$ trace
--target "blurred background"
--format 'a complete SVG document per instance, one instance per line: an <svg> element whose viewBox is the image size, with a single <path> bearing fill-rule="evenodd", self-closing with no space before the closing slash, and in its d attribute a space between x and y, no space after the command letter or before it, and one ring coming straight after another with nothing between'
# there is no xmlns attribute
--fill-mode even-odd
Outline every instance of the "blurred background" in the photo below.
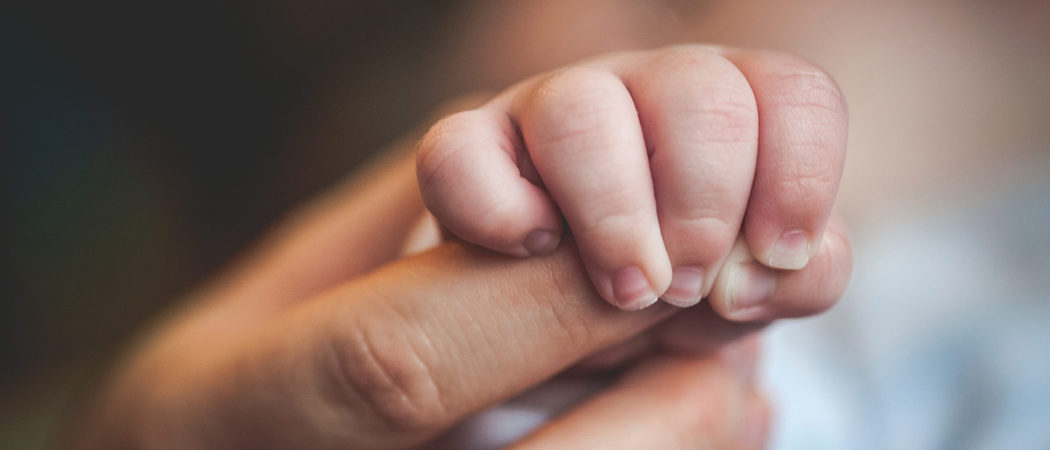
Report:
<svg viewBox="0 0 1050 450"><path fill-rule="evenodd" d="M826 430L809 441L781 430L773 442L781 447L834 448L865 438L876 448L959 448L960 430L1007 419L1006 434L1050 446L1016 423L1050 423L1048 381L1034 381L1018 418L993 395L973 405L982 414L944 417L946 431L910 430L893 420L860 426L868 418L895 414L895 387L930 374L912 362L937 360L940 342L969 338L995 343L994 316L1008 328L1023 316L1035 331L1049 328L1050 210L1050 2L1040 0L984 1L685 0L349 1L228 1L138 2L107 0L96 2L38 2L0 7L0 160L4 197L0 296L0 447L44 447L112 362L158 314L233 259L293 207L348 174L383 147L418 126L438 106L465 94L498 90L519 79L602 52L686 42L705 42L791 51L819 63L841 83L851 108L850 153L839 205L856 233L858 256L855 282L844 304L820 320L773 333L771 385L829 401L792 402L790 395L775 396L788 416L780 429ZM1050 376L1043 341L1023 334L1008 349L1021 349L1019 373ZM986 363L962 343L941 371ZM973 385L964 379L929 403L946 410ZM844 334L855 347L852 362L837 357L850 351L819 344ZM789 386L778 374L842 381ZM911 388L927 394L947 385L934 377ZM928 324L941 321L952 325L934 334ZM794 359L782 355L798 348L811 349ZM942 321L945 310L962 319Z"/></svg>
<svg viewBox="0 0 1050 450"><path fill-rule="evenodd" d="M449 83L436 70L435 47L449 28L453 6L416 0L394 9L380 2L223 1L141 2L105 0L101 2L28 2L0 7L0 134L6 218L2 240L4 268L0 305L0 448L40 447L67 413L70 402L90 389L104 369L152 317L232 259L295 204L353 170L356 165L418 121L436 102L453 94Z"/></svg>

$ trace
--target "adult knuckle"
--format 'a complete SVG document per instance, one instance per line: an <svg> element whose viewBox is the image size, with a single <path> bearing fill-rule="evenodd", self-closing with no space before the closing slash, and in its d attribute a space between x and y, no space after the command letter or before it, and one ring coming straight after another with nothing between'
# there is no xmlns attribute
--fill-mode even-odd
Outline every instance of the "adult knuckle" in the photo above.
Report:
<svg viewBox="0 0 1050 450"><path fill-rule="evenodd" d="M377 329L376 321L353 320L345 326L337 339L332 340L330 352L335 385L354 412L368 416L381 426L400 433L419 434L431 434L445 425L448 418L448 412L433 375L409 339L393 335L387 330Z"/></svg>

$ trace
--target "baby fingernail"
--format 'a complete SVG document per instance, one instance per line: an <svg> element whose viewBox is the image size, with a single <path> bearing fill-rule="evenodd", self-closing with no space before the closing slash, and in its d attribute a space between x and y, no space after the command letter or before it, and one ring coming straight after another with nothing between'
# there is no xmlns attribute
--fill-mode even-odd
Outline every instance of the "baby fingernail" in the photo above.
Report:
<svg viewBox="0 0 1050 450"><path fill-rule="evenodd" d="M784 232L771 247L767 260L768 266L781 269L795 270L804 268L808 262L811 254L810 244L807 233L800 229L795 229Z"/></svg>
<svg viewBox="0 0 1050 450"><path fill-rule="evenodd" d="M672 278L669 287L661 298L665 301L673 305L681 307L686 307L694 305L701 300L701 293L703 285L703 271L700 267L694 266L681 266L673 270Z"/></svg>
<svg viewBox="0 0 1050 450"><path fill-rule="evenodd" d="M730 276L727 292L727 305L732 315L739 315L735 319L747 319L746 312L760 306L774 294L776 286L775 274L770 269L754 264L744 264L734 268Z"/></svg>
<svg viewBox="0 0 1050 450"><path fill-rule="evenodd" d="M525 238L522 245L533 255L544 255L553 252L559 244L560 236L550 231L539 229L530 232Z"/></svg>
<svg viewBox="0 0 1050 450"><path fill-rule="evenodd" d="M612 275L612 288L616 303L623 309L632 311L642 309L649 306L658 299L647 279L642 272L636 265L621 269Z"/></svg>

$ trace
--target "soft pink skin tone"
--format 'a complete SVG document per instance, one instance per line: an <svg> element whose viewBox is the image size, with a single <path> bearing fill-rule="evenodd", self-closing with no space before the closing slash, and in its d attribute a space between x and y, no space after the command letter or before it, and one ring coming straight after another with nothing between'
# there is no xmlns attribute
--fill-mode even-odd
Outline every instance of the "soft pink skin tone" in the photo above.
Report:
<svg viewBox="0 0 1050 450"><path fill-rule="evenodd" d="M645 309L659 297L676 306L691 306L711 294L716 284L751 299L749 320L777 290L768 282L760 293L746 283L756 277L725 262L740 236L756 262L770 269L798 271L809 266L822 248L845 157L847 114L842 94L832 79L809 62L785 54L700 46L676 46L651 51L618 53L594 59L528 79L503 92L479 108L450 116L437 123L419 143L418 174L424 202L439 221L461 239L513 256L545 254L555 249L565 217L592 280L601 297L625 310ZM830 259L849 263L840 247ZM726 303L715 308L724 312L733 309Z"/></svg>
<svg viewBox="0 0 1050 450"><path fill-rule="evenodd" d="M755 258L753 237L736 232L750 219L761 177L733 186L712 185L751 200L751 205L666 205L662 190L694 188L688 181L659 180L645 163L646 147L671 170L728 159L718 170L755 171L728 152L708 152L723 145L753 152L760 174L763 167L761 128L752 144L709 142L693 128L654 124L636 89L620 83L641 67L678 64L681 73L668 69L647 89L709 89L706 72L744 66L747 57L780 62L766 67L806 69L814 81L827 78L791 57L687 47L648 53L615 55L521 83L478 109L449 116L422 139L419 177L433 209L480 215L443 217L446 226L488 225L488 245L512 254L551 253L524 259L506 257L453 241L416 256L398 259L423 207L411 161L403 158L302 208L251 254L158 327L119 368L96 399L71 442L82 448L409 448L428 442L483 408L497 404L568 371L619 368L625 375L615 384L558 417L519 443L522 447L606 448L612 445L659 448L760 448L767 433L769 410L753 383L757 340L741 338L777 318L810 315L830 307L842 293L850 271L849 241L839 220L833 216L821 233L821 242L804 268L790 271L769 269ZM683 310L662 305L627 314L603 302L616 290L628 298L627 309L639 307L646 288L662 292L670 285L677 272L683 305L697 285L705 286L711 304ZM592 88L592 77L617 97L601 100L615 105L574 134L562 104L594 107L573 88ZM582 258L575 245L561 245L536 230L562 231L559 210L567 216L581 250L615 260L613 265ZM730 116L692 105L675 112L670 103L653 102L652 110L724 121ZM608 133L620 133L615 155L572 148L573 141L608 139ZM760 210L754 213L773 224L772 239L809 223ZM583 167L622 164L623 175L604 166L609 176L629 177L637 183L620 186L604 178L588 180ZM591 193L642 206L638 210L574 196L580 185ZM710 227L683 227L682 236L668 233L674 222L691 213ZM795 191L782 189L764 194L769 205L791 204ZM615 213L633 213L650 227L623 226ZM697 141L658 140L659 133L691 133ZM764 76L742 71L754 91ZM703 156L665 151L679 144ZM710 255L707 246L724 245L724 254ZM725 210L737 215L730 225L719 214ZM764 103L752 98L759 113Z"/></svg>
<svg viewBox="0 0 1050 450"><path fill-rule="evenodd" d="M136 347L84 414L77 415L79 429L63 447L87 448L417 448L474 413L538 385L604 349L607 356L590 358L589 367L624 369L622 379L519 443L523 447L609 448L611 442L645 448L759 449L766 435L768 408L753 382L757 343L752 338L724 346L726 340L754 328L718 319L708 308L679 309L663 306L627 314L603 302L594 291L573 246L564 245L545 257L513 259L458 242L447 242L427 252L399 259L400 248L423 209L410 159L403 159L358 182L347 185L302 208L238 265L196 295ZM675 324L678 316L689 320L684 328ZM627 340L640 344L609 348Z"/></svg>

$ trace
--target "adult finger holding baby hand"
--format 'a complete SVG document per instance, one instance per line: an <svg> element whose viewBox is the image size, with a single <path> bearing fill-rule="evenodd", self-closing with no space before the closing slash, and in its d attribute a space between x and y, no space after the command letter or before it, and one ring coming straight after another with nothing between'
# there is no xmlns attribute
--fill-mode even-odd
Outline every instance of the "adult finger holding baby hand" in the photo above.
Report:
<svg viewBox="0 0 1050 450"><path fill-rule="evenodd" d="M730 313L730 297L776 297L768 282L754 289L757 270L742 270L745 265L800 271L793 276L773 271L773 279L828 278L829 296L840 294L846 271L827 271L827 265L849 267L849 247L821 250L845 155L846 109L839 89L826 74L805 61L783 54L685 45L651 51L613 54L526 80L477 109L451 116L438 123L419 144L418 174L425 203L441 223L462 239L518 257L551 252L559 244L563 216L572 232L597 291L606 300L627 311L645 308L660 298L679 306L690 306L709 294L718 301L714 309L734 320L754 320L775 312ZM750 261L736 258L732 270L725 270L732 250L743 245Z"/></svg>
<svg viewBox="0 0 1050 450"><path fill-rule="evenodd" d="M616 55L522 83L478 109L453 115L436 125L420 143L418 178L429 207L447 228L473 242L517 256L550 253L547 257L515 260L454 243L414 257L395 261L412 222L422 211L408 164L378 171L378 180L338 191L293 218L262 250L162 326L118 372L87 416L80 447L333 447L404 448L428 442L479 411L543 383L589 357L635 338L673 351L628 351L625 376L600 394L561 415L519 443L524 446L608 447L610 443L643 443L660 448L759 448L767 412L752 384L753 364L742 364L723 346L766 321L816 312L838 297L849 273L849 243L838 221L822 231L835 187L823 190L815 180L839 177L835 156L819 155L810 141L797 145L818 162L800 167L764 157L763 125L779 107L798 101L747 98L760 90L750 71L734 75L733 53L695 47ZM639 274L649 289L682 306L698 299L666 289L687 279L694 290L709 294L710 305L683 311L661 306L628 315L604 304L599 296L629 310L644 306L626 279ZM822 240L803 270L775 270L769 254L780 234L800 228ZM728 130L729 113L700 101L718 95L719 108L730 100L759 118ZM790 188L785 167L819 172ZM559 245L563 215L581 249ZM741 295L758 300L741 309ZM681 267L694 271L683 279Z"/></svg>
<svg viewBox="0 0 1050 450"><path fill-rule="evenodd" d="M677 312L666 306L628 314L601 302L587 279L575 248L566 245L546 257L517 261L453 241L423 254L393 261L414 218L422 211L409 164L398 163L376 171L376 178L335 191L294 215L251 257L203 291L140 344L98 396L68 444L73 448L413 448L429 443L474 413L543 383L586 356L635 335ZM610 441L662 448L746 448L765 436L766 409L747 372L739 370L735 360L754 358L753 349L742 348L738 355L652 356L629 368L622 379L520 442L523 447L604 448ZM648 411L644 421L631 412Z"/></svg>

